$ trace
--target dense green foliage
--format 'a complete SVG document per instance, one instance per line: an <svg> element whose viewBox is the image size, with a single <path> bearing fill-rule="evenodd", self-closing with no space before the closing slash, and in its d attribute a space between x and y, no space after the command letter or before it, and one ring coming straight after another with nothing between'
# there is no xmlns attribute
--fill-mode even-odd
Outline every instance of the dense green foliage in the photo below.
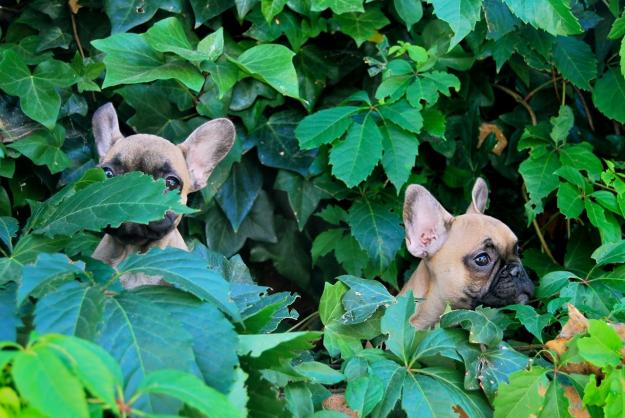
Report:
<svg viewBox="0 0 625 418"><path fill-rule="evenodd" d="M154 416L160 414L221 417L238 416L339 417L321 405L332 392L344 393L347 405L360 416L508 417L623 416L622 340L606 322L625 322L625 176L622 162L625 156L625 14L619 1L541 0L192 0L20 1L0 8L0 337L0 408L0 417ZM467 206L471 186L479 175L487 179L492 191L488 213L511 225L525 249L523 260L539 287L530 305L447 311L436 330L415 332L407 322L418 301L410 295L394 296L418 263L405 251L401 212L404 188L411 183L425 184L450 211L460 214ZM90 124L92 112L108 100L117 106L123 133L153 133L178 143L206 119L229 117L237 126L237 142L210 177L208 186L181 206L174 193L162 194L163 183L135 173L107 180L97 165ZM128 221L147 222L161 218L167 209L186 214L180 229L193 250L157 249L130 257L114 269L90 257L104 227ZM591 321L588 328L570 341L566 355L549 354L542 344L556 336L568 318L567 303L575 306ZM129 271L161 276L173 286L123 290L117 278ZM562 366L585 362L596 372L589 376Z"/></svg>

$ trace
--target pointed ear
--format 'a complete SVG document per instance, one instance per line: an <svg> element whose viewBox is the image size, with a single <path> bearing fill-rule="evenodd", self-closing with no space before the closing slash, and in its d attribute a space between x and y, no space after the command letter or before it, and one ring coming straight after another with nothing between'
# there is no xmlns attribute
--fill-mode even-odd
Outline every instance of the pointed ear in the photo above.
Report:
<svg viewBox="0 0 625 418"><path fill-rule="evenodd" d="M223 118L219 118L205 123L194 130L184 142L178 145L185 157L191 180L191 184L190 191L196 191L206 186L209 175L220 161L227 155L234 143L236 133L234 125L230 120Z"/></svg>
<svg viewBox="0 0 625 418"><path fill-rule="evenodd" d="M120 131L116 112L111 102L109 102L97 109L92 118L92 125L93 133L99 157L102 159L117 140L124 138Z"/></svg>
<svg viewBox="0 0 625 418"><path fill-rule="evenodd" d="M432 255L441 248L447 238L449 228L453 218L432 195L429 191L422 186L418 185L411 185L406 189L404 204L403 213L406 236L406 245L409 252L413 255L420 258L425 258Z"/></svg>
<svg viewBox="0 0 625 418"><path fill-rule="evenodd" d="M472 192L472 201L468 208L466 212L468 214L483 214L486 207L489 192L488 187L486 183L483 179L478 177L473 187Z"/></svg>

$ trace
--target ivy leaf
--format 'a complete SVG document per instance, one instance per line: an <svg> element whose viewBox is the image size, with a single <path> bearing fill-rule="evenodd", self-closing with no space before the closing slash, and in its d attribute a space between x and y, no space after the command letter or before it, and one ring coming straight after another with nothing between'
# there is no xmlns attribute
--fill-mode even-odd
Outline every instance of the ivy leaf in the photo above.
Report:
<svg viewBox="0 0 625 418"><path fill-rule="evenodd" d="M311 149L330 142L339 137L349 128L352 123L351 116L360 110L357 106L337 106L317 112L302 119L295 130L295 134L302 149Z"/></svg>
<svg viewBox="0 0 625 418"><path fill-rule="evenodd" d="M50 254L42 253L37 258L36 262L32 265L26 265L23 270L22 277L17 293L17 299L18 305L22 304L28 296L38 297L48 288L63 281L73 278L76 274L84 273L85 263L81 261L75 263L66 256L62 254Z"/></svg>
<svg viewBox="0 0 625 418"><path fill-rule="evenodd" d="M382 271L392 262L404 239L404 232L401 226L401 219L399 213L395 211L393 207L386 203L375 201L371 201L366 197L363 198L353 204L349 211L348 220L353 235L375 264L376 268Z"/></svg>
<svg viewBox="0 0 625 418"><path fill-rule="evenodd" d="M19 227L17 220L11 217L1 216L0 219L0 240L5 246L9 251L10 254L13 250L12 239L15 237Z"/></svg>
<svg viewBox="0 0 625 418"><path fill-rule="evenodd" d="M409 319L415 314L416 306L415 300L411 290L405 294L398 297L386 310L381 320L381 329L383 333L388 335L386 342L387 348L400 359L403 364L409 364L414 356L416 347L418 342L418 336Z"/></svg>
<svg viewBox="0 0 625 418"><path fill-rule="evenodd" d="M239 230L239 228L251 209L261 190L262 184L262 177L256 165L248 157L239 163L233 165L228 178L221 187L215 198L219 205L223 210L231 225L235 233Z"/></svg>
<svg viewBox="0 0 625 418"><path fill-rule="evenodd" d="M102 322L103 326L97 342L110 353L121 366L125 385L125 398L130 399L134 394L144 376L151 372L165 368L186 371L190 371L195 368L192 347L192 338L182 325L170 312L155 305L148 299L132 292L126 292L119 296L107 299ZM178 401L147 395L137 400L133 406L147 412L157 411L161 413L176 413L181 405Z"/></svg>
<svg viewBox="0 0 625 418"><path fill-rule="evenodd" d="M394 0L394 6L396 11L398 15L404 22L408 31L410 31L412 27L415 23L419 22L423 16L423 10L421 2L419 2L408 0Z"/></svg>
<svg viewBox="0 0 625 418"><path fill-rule="evenodd" d="M30 135L24 138L9 144L8 147L17 151L27 157L37 165L43 165L47 166L53 175L64 170L71 165L71 161L67 155L61 150L65 137L65 129L60 125L56 125L52 131L45 129L37 130Z"/></svg>
<svg viewBox="0 0 625 418"><path fill-rule="evenodd" d="M381 380L374 376L362 376L349 382L348 382L345 393L345 398L349 407L353 410L358 412L358 416L363 417L368 416L375 407L382 399L384 395L384 387Z"/></svg>
<svg viewBox="0 0 625 418"><path fill-rule="evenodd" d="M144 83L159 80L174 79L179 81L192 90L199 92L204 84L204 78L192 64L186 61L177 59L167 59L163 54L153 50L148 43L143 35L131 33L114 34L108 38L92 41L93 46L106 54L103 61L106 67L106 73L103 88L124 84Z"/></svg>
<svg viewBox="0 0 625 418"><path fill-rule="evenodd" d="M105 299L103 291L99 288L72 281L59 286L56 290L47 293L36 303L34 322L36 330L42 334L55 333L78 337L94 341L99 330L99 326L102 316Z"/></svg>
<svg viewBox="0 0 625 418"><path fill-rule="evenodd" d="M290 206L297 221L299 230L302 231L308 219L317 207L320 201L323 197L327 197L325 192L316 187L314 183L297 174L288 172L284 170L279 170L274 186L275 189L283 191L287 193Z"/></svg>
<svg viewBox="0 0 625 418"><path fill-rule="evenodd" d="M227 418L237 418L243 416L241 412L233 406L225 395L206 385L199 379L191 374L176 370L158 370L150 373L145 376L137 389L139 393L158 394L173 397L178 399L206 416L222 417Z"/></svg>
<svg viewBox="0 0 625 418"><path fill-rule="evenodd" d="M416 135L408 132L392 124L385 123L381 129L383 150L382 165L389 179L395 187L398 193L403 185L406 183L414 166L419 147L419 141Z"/></svg>
<svg viewBox="0 0 625 418"><path fill-rule="evenodd" d="M355 40L359 48L363 43L376 34L378 30L390 23L382 11L378 8L369 8L363 13L345 13L334 16L334 20L342 32L351 37Z"/></svg>
<svg viewBox="0 0 625 418"><path fill-rule="evenodd" d="M20 108L27 116L50 129L55 126L61 104L61 99L56 88L66 88L77 82L77 75L67 63L51 59L41 62L32 73L22 58L13 49L7 49L0 56L0 88L9 94L20 98Z"/></svg>
<svg viewBox="0 0 625 418"><path fill-rule="evenodd" d="M159 21L153 24L151 28L143 35L148 45L154 50L160 52L168 52L173 53L189 61L200 61L209 59L208 55L201 51L196 50L186 34L185 29L181 21L175 17L171 17Z"/></svg>
<svg viewBox="0 0 625 418"><path fill-rule="evenodd" d="M572 35L582 33L583 29L574 14L572 13L570 4L568 0L525 0L521 1L507 0L503 2L509 7L510 11L524 22L530 24L538 29L542 29L555 36L560 35Z"/></svg>
<svg viewBox="0 0 625 418"><path fill-rule="evenodd" d="M312 0L311 5L311 11L320 12L330 7L334 13L338 15L351 12L364 12L363 4L363 0Z"/></svg>
<svg viewBox="0 0 625 418"><path fill-rule="evenodd" d="M590 319L588 326L588 337L584 337L577 340L577 346L579 351L579 355L585 360L599 367L604 368L610 366L615 367L621 363L621 350L624 344L615 330L606 323L602 321Z"/></svg>
<svg viewBox="0 0 625 418"><path fill-rule="evenodd" d="M556 67L563 77L581 89L586 90L591 90L590 81L597 77L597 60L589 45L585 42L579 39L572 37L558 36L553 47L553 56Z"/></svg>
<svg viewBox="0 0 625 418"><path fill-rule="evenodd" d="M205 261L194 253L172 247L162 248L153 248L143 254L133 254L129 256L117 266L118 275L137 273L143 273L150 276L158 276L177 287L194 295L200 299L209 301L236 320L240 320L240 315L238 309L230 297L228 284L224 278L215 272L209 269Z"/></svg>
<svg viewBox="0 0 625 418"><path fill-rule="evenodd" d="M621 123L625 123L625 79L622 74L613 68L609 68L604 74L596 83L594 87L592 99L594 104L600 112L609 118L613 119Z"/></svg>
<svg viewBox="0 0 625 418"><path fill-rule="evenodd" d="M152 19L156 12L160 9L173 13L178 13L182 12L181 0L155 0L148 2L141 0L108 0L103 4L110 21L112 33L125 32L130 29L148 21Z"/></svg>
<svg viewBox="0 0 625 418"><path fill-rule="evenodd" d="M269 22L276 16L281 13L288 0L261 0L261 11L267 22Z"/></svg>
<svg viewBox="0 0 625 418"><path fill-rule="evenodd" d="M49 416L60 417L67 417L88 418L89 414L84 391L79 381L67 368L63 362L52 349L45 346L40 345L29 350L21 352L14 357L11 373L20 396L34 408Z"/></svg>
<svg viewBox="0 0 625 418"><path fill-rule="evenodd" d="M499 387L499 391L493 402L495 410L493 415L497 418L502 417L529 417L533 414L539 416L546 401L546 396L550 383L546 376L547 370L541 367L532 367L530 371L522 370L514 373L510 376L508 384L504 384Z"/></svg>
<svg viewBox="0 0 625 418"><path fill-rule="evenodd" d="M484 344L488 346L492 346L498 344L503 338L503 330L493 320L498 311L491 308L479 308L474 311L464 310L454 310L443 315L440 322L441 326L446 328L458 325L465 329L469 329L469 341L476 344Z"/></svg>
<svg viewBox="0 0 625 418"><path fill-rule="evenodd" d="M194 211L179 203L179 196L175 193L163 193L164 188L163 180L154 181L151 177L138 172L134 172L88 185L65 198L57 202L59 195L54 196L42 204L41 211L37 217L32 217L28 226L36 234L44 234L48 236L63 235L71 235L82 230L98 231L108 225L115 227L126 221L131 222L145 223L162 218L169 209L179 213L190 213Z"/></svg>
<svg viewBox="0 0 625 418"><path fill-rule="evenodd" d="M189 0L195 17L195 27L197 28L205 22L223 13L234 5L232 0Z"/></svg>
<svg viewBox="0 0 625 418"><path fill-rule="evenodd" d="M438 18L448 23L454 33L449 46L450 51L454 47L472 31L480 17L482 0L432 0L434 11Z"/></svg>
<svg viewBox="0 0 625 418"><path fill-rule="evenodd" d="M343 298L343 305L345 312L342 317L343 324L355 324L364 322L373 315L380 306L387 306L395 300L382 284L374 280L369 280L347 275L343 275L336 278L351 288L345 294Z"/></svg>
<svg viewBox="0 0 625 418"><path fill-rule="evenodd" d="M265 44L258 45L246 50L237 58L231 60L239 67L248 74L268 84L282 94L294 98L299 99L299 89L296 71L291 60L295 54L285 46L277 44Z"/></svg>
<svg viewBox="0 0 625 418"><path fill-rule="evenodd" d="M353 187L359 184L369 176L380 159L382 155L382 135L370 112L365 117L363 123L354 123L349 130L344 140L334 146L330 152L330 157L329 161L332 166L332 173L349 187Z"/></svg>

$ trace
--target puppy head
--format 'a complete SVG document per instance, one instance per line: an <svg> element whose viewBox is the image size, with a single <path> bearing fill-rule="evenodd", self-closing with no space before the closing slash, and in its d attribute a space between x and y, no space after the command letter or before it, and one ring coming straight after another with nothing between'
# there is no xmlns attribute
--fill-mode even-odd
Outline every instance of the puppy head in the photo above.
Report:
<svg viewBox="0 0 625 418"><path fill-rule="evenodd" d="M188 193L196 191L206 186L210 174L216 166L227 154L233 145L235 137L235 126L227 119L222 118L209 121L196 128L183 143L176 145L163 138L154 135L138 134L125 137L121 134L115 109L111 103L107 103L98 109L93 116L92 123L95 141L100 160L99 165L105 171L107 178L133 171L140 171L150 175L155 179L164 178L167 191L179 190L181 203L186 203ZM109 228L108 232L127 244L143 245L159 240L176 228L180 221L180 217L169 211L162 220L151 222L147 225L128 223L123 224L118 228Z"/></svg>
<svg viewBox="0 0 625 418"><path fill-rule="evenodd" d="M422 258L441 293L454 308L472 308L481 304L492 306L502 306L515 303L526 303L532 295L534 287L521 264L517 237L504 223L483 213L488 196L488 189L484 180L478 178L473 188L472 201L466 213L455 217L448 213L436 199L421 185L410 185L406 192L404 206L404 221L406 233L406 244L409 252L417 257Z"/></svg>

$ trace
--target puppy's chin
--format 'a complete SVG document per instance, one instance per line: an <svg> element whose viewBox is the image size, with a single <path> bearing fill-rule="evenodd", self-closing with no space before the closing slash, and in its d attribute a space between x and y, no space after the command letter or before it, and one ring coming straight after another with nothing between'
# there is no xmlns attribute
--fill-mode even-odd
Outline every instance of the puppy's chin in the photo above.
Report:
<svg viewBox="0 0 625 418"><path fill-rule="evenodd" d="M126 245L143 246L148 246L152 243L160 240L176 228L176 220L177 216L172 212L168 212L162 220L158 221L153 221L146 225L142 224L128 222L122 224L116 228L107 227L104 231Z"/></svg>

